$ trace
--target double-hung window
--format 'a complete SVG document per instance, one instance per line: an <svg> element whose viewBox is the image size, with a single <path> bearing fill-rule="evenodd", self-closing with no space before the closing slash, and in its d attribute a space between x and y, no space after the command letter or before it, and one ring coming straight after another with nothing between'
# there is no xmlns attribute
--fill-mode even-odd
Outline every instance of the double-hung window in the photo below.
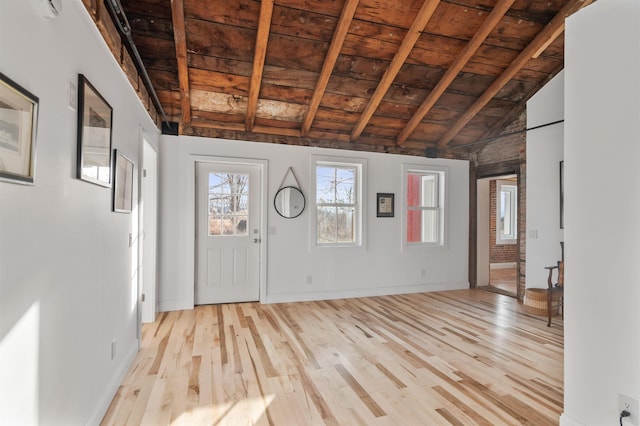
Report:
<svg viewBox="0 0 640 426"><path fill-rule="evenodd" d="M517 182L514 180L509 181L505 180L498 180L496 187L496 244L517 244Z"/></svg>
<svg viewBox="0 0 640 426"><path fill-rule="evenodd" d="M363 163L357 163L326 161L315 160L315 241L317 246L359 246L362 242L362 175Z"/></svg>
<svg viewBox="0 0 640 426"><path fill-rule="evenodd" d="M405 234L405 246L432 247L444 246L444 227L445 215L444 210L445 202L445 171L419 168L412 168L404 166L405 212L404 218Z"/></svg>

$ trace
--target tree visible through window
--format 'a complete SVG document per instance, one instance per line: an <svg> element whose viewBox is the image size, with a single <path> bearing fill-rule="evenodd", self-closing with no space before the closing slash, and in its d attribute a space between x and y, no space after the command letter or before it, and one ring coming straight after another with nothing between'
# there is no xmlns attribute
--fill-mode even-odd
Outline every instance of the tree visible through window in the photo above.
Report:
<svg viewBox="0 0 640 426"><path fill-rule="evenodd" d="M209 236L224 235L247 235L248 223L249 175L245 174L217 173L209 173L209 180L208 208L209 222Z"/></svg>
<svg viewBox="0 0 640 426"><path fill-rule="evenodd" d="M346 165L316 165L316 240L318 244L355 243L358 238L357 234L358 224L358 167Z"/></svg>

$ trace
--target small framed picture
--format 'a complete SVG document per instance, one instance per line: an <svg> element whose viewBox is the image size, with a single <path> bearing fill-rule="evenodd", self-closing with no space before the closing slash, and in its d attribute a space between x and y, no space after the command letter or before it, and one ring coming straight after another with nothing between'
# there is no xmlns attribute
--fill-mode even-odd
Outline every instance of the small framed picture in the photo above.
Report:
<svg viewBox="0 0 640 426"><path fill-rule="evenodd" d="M117 149L115 152L114 178L113 201L113 212L129 213L132 211L133 201L134 166L134 163L118 150Z"/></svg>
<svg viewBox="0 0 640 426"><path fill-rule="evenodd" d="M28 184L34 184L35 164L35 146L39 99L0 72L0 179L15 183Z"/></svg>
<svg viewBox="0 0 640 426"><path fill-rule="evenodd" d="M394 217L394 193L377 193L377 217Z"/></svg>
<svg viewBox="0 0 640 426"><path fill-rule="evenodd" d="M82 180L106 187L111 187L111 156L112 122L112 108L100 94L81 73L78 82L78 123L77 136L78 140L77 159L77 177Z"/></svg>

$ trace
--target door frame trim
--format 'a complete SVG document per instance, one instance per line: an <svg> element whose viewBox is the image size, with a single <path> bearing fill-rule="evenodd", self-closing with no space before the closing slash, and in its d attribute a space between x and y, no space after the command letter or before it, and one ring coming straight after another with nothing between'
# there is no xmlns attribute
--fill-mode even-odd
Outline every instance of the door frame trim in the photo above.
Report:
<svg viewBox="0 0 640 426"><path fill-rule="evenodd" d="M260 188L261 211L260 224L260 236L261 240L259 252L259 291L260 303L266 303L267 275L267 253L268 235L267 228L268 206L268 160L264 159L213 156L190 154L186 160L186 170L190 170L190 176L185 183L187 200L187 204L191 210L191 214L187 215L185 251L187 269L186 274L187 282L192 284L187 286L185 300L189 301L191 308L195 307L196 265L196 215L197 201L196 192L197 188L196 181L196 167L198 162L213 163L240 164L260 166L261 183Z"/></svg>
<svg viewBox="0 0 640 426"><path fill-rule="evenodd" d="M159 188L159 171L158 149L153 146L143 132L141 132L141 144L139 166L139 197L138 206L143 205L139 210L139 234L138 238L140 242L139 255L140 256L139 263L142 267L139 277L141 287L138 293L138 297L141 312L140 317L141 323L146 323L155 321L158 306L157 302L158 284L158 256L159 216L158 212ZM154 153L155 184L154 182L155 211L153 213L155 217L155 226L153 230L155 243L152 247L146 247L150 245L146 237L148 233L145 224L145 212L147 212L147 206L144 197L145 193L144 189L144 172L150 161L145 154L145 145ZM152 289L146 288L145 281L148 277L149 267L145 262L146 261L145 252L149 253L150 248L152 250L155 258L153 272L154 280ZM150 298L149 306L153 312L152 318L145 318L142 306L142 293Z"/></svg>
<svg viewBox="0 0 640 426"><path fill-rule="evenodd" d="M522 223L526 221L526 208L522 210L522 192L523 186L522 165L521 160L517 159L489 165L479 166L472 164L469 169L469 187L470 193L469 212L471 220L469 222L469 288L477 288L477 241L478 237L477 208L477 180L482 179L507 175L516 175L518 182L518 220L517 243L518 251L516 289L516 299L522 301L524 294L523 286L520 284L523 277L521 270L522 253L521 248L521 236L526 228L522 228Z"/></svg>

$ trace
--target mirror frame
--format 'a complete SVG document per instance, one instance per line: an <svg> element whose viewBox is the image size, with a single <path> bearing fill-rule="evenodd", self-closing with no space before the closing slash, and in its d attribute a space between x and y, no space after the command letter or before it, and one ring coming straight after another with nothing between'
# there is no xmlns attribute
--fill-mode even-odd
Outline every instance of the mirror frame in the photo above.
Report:
<svg viewBox="0 0 640 426"><path fill-rule="evenodd" d="M279 189L276 193L274 197L274 207L277 213L282 217L288 219L292 219L300 216L304 212L306 205L306 199L304 194L300 188L293 186L286 186ZM302 198L302 207L296 215L292 216L287 216L282 213L279 208L277 201L279 194L286 189L291 189L295 190L299 193Z"/></svg>

